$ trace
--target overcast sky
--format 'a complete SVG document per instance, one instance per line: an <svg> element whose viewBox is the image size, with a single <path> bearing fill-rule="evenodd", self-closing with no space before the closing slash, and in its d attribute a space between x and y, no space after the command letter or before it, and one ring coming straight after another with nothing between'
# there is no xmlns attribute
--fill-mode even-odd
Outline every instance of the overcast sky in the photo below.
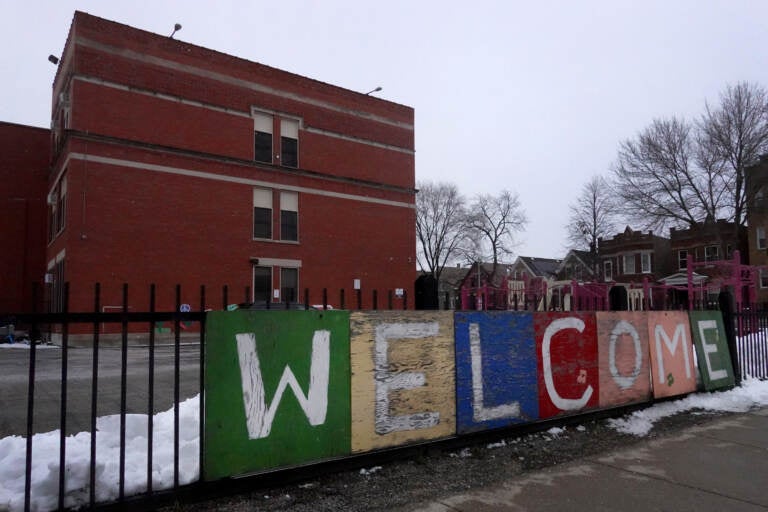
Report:
<svg viewBox="0 0 768 512"><path fill-rule="evenodd" d="M50 91L55 69L46 56L61 54L75 9L161 34L170 34L176 21L184 26L175 38L361 92L383 87L378 96L416 109L416 180L451 181L468 197L507 188L518 193L530 222L519 237L518 254L542 257L563 257L568 205L591 175L606 174L615 158L619 142L633 136L657 117L677 115L692 119L701 114L705 101L716 102L725 85L747 80L768 87L768 0L676 1L441 1L392 0L240 1L83 1L0 0L3 15L0 24L0 120L37 126L50 125Z"/></svg>

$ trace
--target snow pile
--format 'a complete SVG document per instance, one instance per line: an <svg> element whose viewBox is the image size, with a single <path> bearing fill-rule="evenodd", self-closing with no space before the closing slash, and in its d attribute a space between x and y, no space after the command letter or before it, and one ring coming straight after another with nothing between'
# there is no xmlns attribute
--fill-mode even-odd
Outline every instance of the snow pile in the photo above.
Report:
<svg viewBox="0 0 768 512"><path fill-rule="evenodd" d="M56 510L58 501L59 455L60 432L56 431L34 435L33 440L31 496L31 510ZM96 501L110 501L118 499L120 434L120 415L97 418L96 453ZM18 435L0 439L0 511L19 511L24 509L26 439ZM65 507L72 507L87 504L89 500L90 460L90 432L82 432L66 438L66 458ZM147 415L131 414L126 416L125 496L146 491L147 465ZM180 403L179 422L179 484L191 483L199 477L199 398L195 397ZM173 409L154 415L153 437L153 464L152 481L154 489L165 489L173 487Z"/></svg>
<svg viewBox="0 0 768 512"><path fill-rule="evenodd" d="M608 420L608 425L620 432L640 436L646 436L656 422L665 417L692 410L703 410L733 412L745 412L756 406L768 406L768 382L751 378L743 381L741 386L725 392L706 393L696 393L679 400L656 404L646 409L640 410L622 418Z"/></svg>

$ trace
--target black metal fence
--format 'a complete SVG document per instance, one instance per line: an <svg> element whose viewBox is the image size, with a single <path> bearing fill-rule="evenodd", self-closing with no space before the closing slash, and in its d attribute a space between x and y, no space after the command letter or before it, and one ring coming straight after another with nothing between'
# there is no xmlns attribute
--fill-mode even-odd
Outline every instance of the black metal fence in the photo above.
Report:
<svg viewBox="0 0 768 512"><path fill-rule="evenodd" d="M204 448L205 328L207 305L205 286L200 286L196 306L182 308L180 285L175 287L175 306L172 311L156 311L156 285L148 287L148 311L136 312L129 308L129 290L127 284L122 286L122 304L119 311L104 311L101 288L97 283L93 290L93 307L91 312L69 312L69 286L65 285L61 312L37 312L14 314L15 321L31 330L44 331L44 326L52 326L60 340L60 373L56 379L59 385L58 412L58 509L65 509L67 505L67 438L73 418L68 406L74 399L83 409L84 393L70 390L71 339L75 331L90 342L85 350L90 352L90 368L76 367L77 379L88 381L87 430L90 436L88 495L85 505L93 509L130 504L130 508L150 508L164 490L155 488L153 474L154 450L154 415L163 408L156 400L158 385L157 355L160 335L165 350L172 351L169 358L171 375L161 386L170 387L173 422L173 477L169 495L206 487L199 478L184 486L180 480L180 401L191 393L199 395L198 454L198 475L202 475ZM110 345L109 350L119 350L116 385L119 389L119 404L116 412L119 417L118 489L115 501L106 505L97 498L97 419L100 415L99 398L108 391L100 374L105 368L101 365L105 324L119 326L116 346ZM737 332L738 367L742 376L768 378L768 309L753 307L734 312L732 316ZM146 486L141 494L130 496L134 491L126 492L126 437L127 415L135 411L147 415L146 436ZM35 441L36 407L36 390L39 346L31 342L28 354L26 420L22 434L26 434L24 510L33 510L32 491L33 445ZM146 402L143 406L129 405L129 398L136 398L129 384L138 377L128 372L129 351L141 351L140 364L146 363L146 369L138 378L144 380ZM394 304L407 310L407 296L388 291L383 294L370 290L370 309L393 309ZM194 357L192 385L182 385L182 347L192 345L200 351ZM305 290L302 308L329 308L328 292L323 289L322 304L311 306L309 290ZM350 304L362 310L364 296L362 290L354 290ZM231 298L229 287L221 287L221 308L228 308ZM341 289L337 295L339 308L347 309L349 299ZM294 309L290 303L266 304L264 309L273 307ZM157 325L171 325L170 333L160 332ZM142 343L128 337L138 332L143 335ZM521 301L517 306L521 310L533 307ZM251 291L246 288L242 297L248 300ZM699 306L709 309L714 305L707 303ZM193 327L182 334L184 325ZM8 434L0 431L0 438Z"/></svg>

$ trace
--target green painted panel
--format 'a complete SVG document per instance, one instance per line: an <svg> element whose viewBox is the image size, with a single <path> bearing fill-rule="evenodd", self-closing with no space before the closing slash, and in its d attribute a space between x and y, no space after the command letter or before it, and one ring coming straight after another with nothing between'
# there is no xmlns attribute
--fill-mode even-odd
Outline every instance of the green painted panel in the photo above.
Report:
<svg viewBox="0 0 768 512"><path fill-rule="evenodd" d="M350 366L349 313L344 311L240 311L218 311L209 313L206 324L205 391L205 434L204 479L210 480L350 454Z"/></svg>
<svg viewBox="0 0 768 512"><path fill-rule="evenodd" d="M689 315L700 375L705 390L709 391L732 387L736 384L722 318L722 314L718 311L691 311Z"/></svg>

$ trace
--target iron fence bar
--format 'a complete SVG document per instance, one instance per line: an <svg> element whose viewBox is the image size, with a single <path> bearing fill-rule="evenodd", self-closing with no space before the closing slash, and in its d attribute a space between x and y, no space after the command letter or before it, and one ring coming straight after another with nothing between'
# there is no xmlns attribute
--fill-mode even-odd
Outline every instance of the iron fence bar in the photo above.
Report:
<svg viewBox="0 0 768 512"><path fill-rule="evenodd" d="M228 304L228 286L224 284L222 291L223 306L222 307L223 310L227 310Z"/></svg>
<svg viewBox="0 0 768 512"><path fill-rule="evenodd" d="M93 326L92 372L91 389L90 456L89 491L89 501L91 509L95 508L96 498L96 430L98 409L97 405L98 401L98 382L99 342L99 323L94 321ZM100 283L95 283L94 288L94 311L98 312L100 308Z"/></svg>
<svg viewBox="0 0 768 512"><path fill-rule="evenodd" d="M358 288L356 291L357 293L357 308L358 310L362 309L362 290Z"/></svg>
<svg viewBox="0 0 768 512"><path fill-rule="evenodd" d="M151 496L153 488L153 459L154 417L154 389L155 385L154 380L155 358L155 333L156 323L150 320L149 328L148 367L148 396L147 413L148 417L147 426L147 494ZM151 313L155 312L156 304L156 283L150 285L150 300L149 309Z"/></svg>
<svg viewBox="0 0 768 512"><path fill-rule="evenodd" d="M31 485L32 455L33 431L34 407L35 378L36 360L36 340L32 340L30 347L29 374L28 381L27 408L27 427L25 468L24 512L30 512Z"/></svg>
<svg viewBox="0 0 768 512"><path fill-rule="evenodd" d="M323 310L327 310L328 306L328 293L327 288L323 288L322 301Z"/></svg>
<svg viewBox="0 0 768 512"><path fill-rule="evenodd" d="M194 322L200 321L204 314L197 311L184 313L176 311L157 311L153 313L146 312L102 312L96 313L92 312L48 313L30 313L14 314L18 323L42 323L61 324L66 323L71 324L114 323L133 323L171 321L176 320Z"/></svg>
<svg viewBox="0 0 768 512"><path fill-rule="evenodd" d="M180 321L177 317L174 324L174 414L173 418L174 432L174 441L173 473L174 477L173 482L173 487L175 491L179 485L179 411L180 389ZM178 311L181 305L181 284L176 284L175 310Z"/></svg>
<svg viewBox="0 0 768 512"><path fill-rule="evenodd" d="M305 288L304 291L304 309L307 310L309 309L309 288Z"/></svg>
<svg viewBox="0 0 768 512"><path fill-rule="evenodd" d="M65 490L66 468L66 427L68 380L68 323L64 322L62 327L61 377L60 428L59 451L58 499L58 507L61 511L64 507ZM69 282L65 282L62 305L63 312L66 313L68 309L69 295Z"/></svg>
<svg viewBox="0 0 768 512"><path fill-rule="evenodd" d="M403 290L403 310L407 310L408 309L407 304L408 304L407 297L407 290Z"/></svg>
<svg viewBox="0 0 768 512"><path fill-rule="evenodd" d="M345 290L342 288L340 291L340 309L345 309Z"/></svg>
<svg viewBox="0 0 768 512"><path fill-rule="evenodd" d="M372 308L374 311L377 310L378 302L378 296L377 291L375 288L372 292Z"/></svg>
<svg viewBox="0 0 768 512"><path fill-rule="evenodd" d="M391 310L393 309L393 297L392 290L388 290L387 302L388 304L388 309Z"/></svg>
<svg viewBox="0 0 768 512"><path fill-rule="evenodd" d="M199 431L198 435L199 443L199 460L198 480L202 482L204 477L203 473L204 467L204 459L205 451L204 447L205 431L205 417L204 413L205 409L205 316L199 325L199 402L198 406L199 414ZM206 290L204 285L200 286L200 311L204 316L206 308Z"/></svg>
<svg viewBox="0 0 768 512"><path fill-rule="evenodd" d="M119 487L118 498L120 502L123 502L125 497L125 466L126 458L125 454L126 430L127 386L127 346L128 323L127 318L123 318L121 325L121 377L120 400L120 436L119 459ZM124 316L128 312L128 284L124 282L122 290L122 309Z"/></svg>

